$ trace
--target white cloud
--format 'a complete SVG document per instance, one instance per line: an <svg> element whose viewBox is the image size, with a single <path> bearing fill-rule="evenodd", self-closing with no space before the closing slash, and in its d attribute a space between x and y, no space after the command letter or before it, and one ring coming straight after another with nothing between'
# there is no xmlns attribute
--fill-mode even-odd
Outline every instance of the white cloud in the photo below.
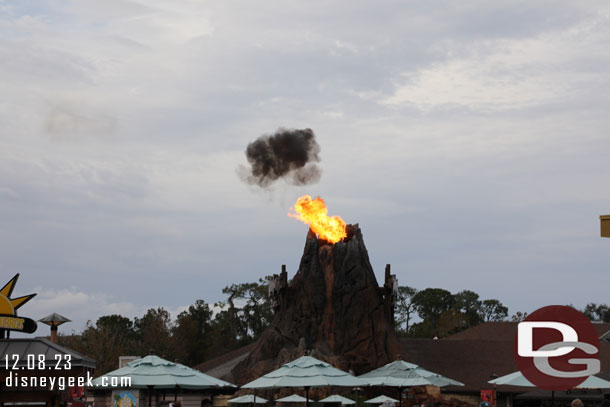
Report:
<svg viewBox="0 0 610 407"><path fill-rule="evenodd" d="M86 292L76 287L72 287L58 290L51 290L38 287L34 290L39 294L25 306L21 314L37 320L54 312L61 314L72 321L62 326L61 330L63 333L78 332L85 328L87 321L94 323L101 316L116 314L132 319L136 317L142 317L149 308L163 307L168 310L173 320L183 311L188 310L188 305L181 305L170 307L162 303L145 305L119 299L122 295L113 295L97 292ZM36 335L46 335L45 326L40 323Z"/></svg>
<svg viewBox="0 0 610 407"><path fill-rule="evenodd" d="M88 293L74 287L57 290L51 290L40 287L36 288L38 295L26 305L22 313L35 319L39 319L51 313L56 312L72 320L72 323L64 325L63 330L73 330L78 332L84 328L87 321L95 322L101 315L119 314L128 317L141 316L146 307L126 301L122 301L110 295L101 293ZM43 334L43 326L39 326L37 334Z"/></svg>
<svg viewBox="0 0 610 407"><path fill-rule="evenodd" d="M157 303L137 304L133 301L125 301L120 294L114 295L98 292L88 292L72 285L72 287L56 290L51 290L41 287L35 287L33 291L38 295L19 311L21 315L37 320L54 312L59 313L72 321L64 324L60 330L65 334L72 332L81 332L89 321L94 325L98 317L116 314L132 319L136 317L142 317L148 309L162 307L168 311L173 322L180 313L187 310L191 304L171 306L164 304L162 300ZM214 317L220 311L227 309L227 304L223 307L208 303ZM47 327L40 323L35 335L47 335ZM238 306L243 305L238 302Z"/></svg>
<svg viewBox="0 0 610 407"><path fill-rule="evenodd" d="M406 270L400 282L425 285L442 278L448 288L472 282L471 289L502 290L488 270L499 252L514 260L511 269L560 269L569 263L539 256L511 256L513 242L486 249L489 230L507 228L513 233L554 241L549 224L523 220L570 216L570 230L610 199L602 177L608 173L609 31L607 4L573 1L468 3L331 1L318 8L298 1L225 2L153 0L49 1L35 3L0 2L0 76L0 225L0 256L4 270L30 276L42 285L43 312L65 311L67 317L85 319L121 309L136 316L156 298L177 310L187 298L217 301L224 285L257 279L284 262L296 268L306 229L284 216L296 197L305 193L326 197L333 212L363 224L372 258L390 256L397 270ZM249 190L234 174L248 142L279 127L311 127L319 137L324 174L320 183L305 189L278 188L276 196ZM576 259L591 259L590 273L603 272L601 254L580 251ZM442 262L438 255L439 239L448 259L457 251L470 261ZM489 208L506 211L488 223L480 220ZM582 295L605 299L601 285ZM516 288L502 297L517 302L522 298ZM62 291L64 286L85 276L81 287ZM144 285L147 290L116 289ZM590 231L577 230L575 240ZM552 292L564 297L558 284Z"/></svg>
<svg viewBox="0 0 610 407"><path fill-rule="evenodd" d="M512 39L484 40L468 45L467 56L450 57L447 61L403 73L392 95L381 100L384 105L413 105L424 111L441 107L465 107L474 111L487 112L530 108L542 105L568 101L585 91L589 91L602 84L606 85L610 82L607 73L597 68L608 63L609 59L603 51L610 40L610 31L607 27L610 20L607 15L601 15L592 20L587 20L572 28L544 33L534 37Z"/></svg>
<svg viewBox="0 0 610 407"><path fill-rule="evenodd" d="M114 117L96 111L81 104L60 103L49 107L48 113L43 124L44 131L48 133L53 139L61 139L66 137L83 136L102 136L106 137L114 135L118 123Z"/></svg>

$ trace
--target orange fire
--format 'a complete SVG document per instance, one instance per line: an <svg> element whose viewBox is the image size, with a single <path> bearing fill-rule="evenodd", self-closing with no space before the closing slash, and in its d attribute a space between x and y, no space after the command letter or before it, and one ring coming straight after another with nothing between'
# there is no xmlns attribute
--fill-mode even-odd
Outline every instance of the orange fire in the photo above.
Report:
<svg viewBox="0 0 610 407"><path fill-rule="evenodd" d="M346 223L338 216L329 217L327 213L327 208L323 199L319 197L313 199L308 194L299 198L295 204L294 209L295 213L289 213L288 216L299 220L309 225L312 231L317 234L319 238L334 243L339 242L347 236L346 229Z"/></svg>

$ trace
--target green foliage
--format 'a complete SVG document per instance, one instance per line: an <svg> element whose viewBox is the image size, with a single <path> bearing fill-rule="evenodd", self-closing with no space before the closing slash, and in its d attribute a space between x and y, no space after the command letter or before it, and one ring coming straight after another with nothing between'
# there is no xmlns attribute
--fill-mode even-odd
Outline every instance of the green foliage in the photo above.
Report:
<svg viewBox="0 0 610 407"><path fill-rule="evenodd" d="M213 322L212 318L213 314L208 304L204 301L200 299L186 310L179 314L172 329L173 338L177 344L182 344L176 351L177 360L184 362L201 361L205 360L210 356L209 351L210 347Z"/></svg>
<svg viewBox="0 0 610 407"><path fill-rule="evenodd" d="M508 309L495 299L481 300L478 294L467 289L455 294L440 288L429 288L419 291L411 287L399 287L398 297L395 306L395 324L399 333L406 336L417 337L444 337L484 322L505 320L508 315ZM420 320L416 323L411 323L415 314Z"/></svg>
<svg viewBox="0 0 610 407"><path fill-rule="evenodd" d="M489 299L483 301L481 309L482 314L483 322L502 321L506 320L508 316L508 308L500 303L502 302L495 299Z"/></svg>
<svg viewBox="0 0 610 407"><path fill-rule="evenodd" d="M604 304L588 303L582 311L584 315L588 317L591 320L595 321L610 322L610 308L608 305Z"/></svg>
<svg viewBox="0 0 610 407"><path fill-rule="evenodd" d="M413 303L418 314L421 319L435 323L438 323L442 314L446 311L454 308L454 297L449 291L438 288L428 288L418 292L413 298Z"/></svg>
<svg viewBox="0 0 610 407"><path fill-rule="evenodd" d="M524 320L528 315L528 313L526 312L521 312L519 311L517 312L511 316L511 322L519 322Z"/></svg>
<svg viewBox="0 0 610 407"><path fill-rule="evenodd" d="M154 354L169 359L175 359L176 355L175 348L172 342L172 335L171 335L173 324L169 312L161 307L156 309L149 309L142 318L135 318L134 322L140 350L140 355Z"/></svg>
<svg viewBox="0 0 610 407"><path fill-rule="evenodd" d="M396 300L394 309L395 321L395 327L397 331L402 334L408 333L411 327L411 322L412 318L415 313L415 305L413 302L413 297L419 292L415 288L407 286L399 286L398 291L398 296Z"/></svg>
<svg viewBox="0 0 610 407"><path fill-rule="evenodd" d="M266 279L259 279L259 283L250 283L234 284L223 289L223 293L229 295L226 304L228 307L226 316L230 324L235 337L241 340L252 340L258 337L262 332L270 323L273 316L273 312L267 297L267 286Z"/></svg>
<svg viewBox="0 0 610 407"><path fill-rule="evenodd" d="M94 325L89 321L81 335L59 336L59 343L91 357L97 361L97 371L102 372L106 372L118 368L118 357L125 355L131 355L137 348L137 335L134 329L132 321L119 315L101 316Z"/></svg>
<svg viewBox="0 0 610 407"><path fill-rule="evenodd" d="M479 298L478 294L469 290L464 290L454 295L454 310L458 312L462 315L463 325L468 326L474 326L483 322L482 313L482 302Z"/></svg>
<svg viewBox="0 0 610 407"><path fill-rule="evenodd" d="M91 357L97 361L96 373L101 374L117 369L119 357L128 355L143 356L151 353L192 367L210 358L230 351L250 343L258 337L270 323L274 315L267 297L267 279L261 279L256 283L233 284L222 291L228 296L227 301L214 304L216 315L212 307L200 299L183 311L173 321L169 312L162 307L150 309L141 317L137 317L132 320L121 315L109 315L100 317L94 325L90 320L80 335L61 335L59 339L61 344Z"/></svg>
<svg viewBox="0 0 610 407"><path fill-rule="evenodd" d="M89 320L81 335L61 335L59 339L61 344L97 360L97 373L102 374L118 368L118 357L127 355L144 356L151 353L191 366L251 343L259 337L272 321L273 311L267 297L267 278L254 283L233 284L222 289L227 299L211 306L200 299L183 311L173 321L168 311L161 307L147 310L143 316L131 319L115 314L100 317L94 324ZM467 289L455 294L440 288L429 288L421 290L406 286L400 286L395 305L395 326L398 333L409 337L444 337L484 322L508 320L508 308L496 299L481 300L478 294ZM610 307L605 304L589 303L582 312L590 319L610 322ZM518 312L511 316L511 321L522 321L528 314ZM412 323L416 316L418 322Z"/></svg>

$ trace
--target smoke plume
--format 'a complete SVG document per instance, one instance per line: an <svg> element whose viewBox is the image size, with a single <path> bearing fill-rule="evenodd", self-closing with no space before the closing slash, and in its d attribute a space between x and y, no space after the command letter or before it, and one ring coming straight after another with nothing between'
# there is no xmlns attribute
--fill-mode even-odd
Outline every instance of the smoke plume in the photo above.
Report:
<svg viewBox="0 0 610 407"><path fill-rule="evenodd" d="M257 185L263 188L267 188L280 178L293 185L305 185L317 182L321 176L321 169L315 163L320 162L319 153L321 148L315 139L315 135L311 129L286 129L280 128L272 135L267 134L248 144L245 153L251 168L239 167L238 172L243 181L253 185Z"/></svg>

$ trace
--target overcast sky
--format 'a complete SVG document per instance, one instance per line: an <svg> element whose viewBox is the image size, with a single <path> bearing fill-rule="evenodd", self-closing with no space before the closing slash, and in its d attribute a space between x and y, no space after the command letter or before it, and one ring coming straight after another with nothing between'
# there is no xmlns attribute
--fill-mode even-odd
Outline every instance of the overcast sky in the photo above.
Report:
<svg viewBox="0 0 610 407"><path fill-rule="evenodd" d="M34 0L0 1L0 275L3 281L21 272L13 297L37 292L39 296L19 310L21 315L37 318L56 311L74 320L63 329L80 331L88 321L113 312L135 317L151 307L163 306L175 313L200 298L211 303L222 299L222 287L278 272L286 263L291 277L297 269L308 227L285 215L298 196L306 194L323 196L331 213L360 226L379 281L388 262L402 285L476 291L483 298L498 298L514 313L553 304L609 303L610 239L599 238L599 215L610 212L610 4L606 1L317 1ZM236 173L247 143L280 127L313 129L321 148L322 177L320 183L300 188L281 183L266 193L241 183Z"/></svg>

